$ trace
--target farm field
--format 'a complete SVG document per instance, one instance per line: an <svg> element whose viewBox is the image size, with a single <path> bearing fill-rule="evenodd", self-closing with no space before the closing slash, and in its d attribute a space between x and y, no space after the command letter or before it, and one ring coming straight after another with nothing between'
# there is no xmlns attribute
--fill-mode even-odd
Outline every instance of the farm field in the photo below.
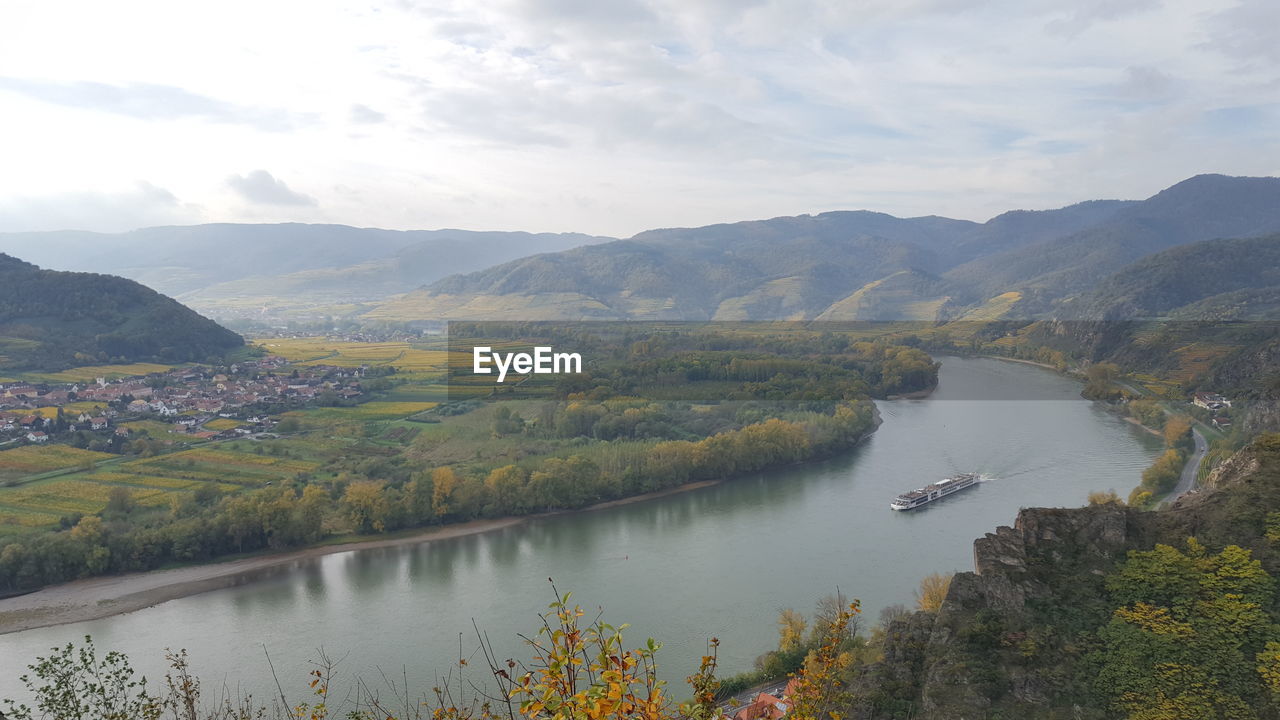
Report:
<svg viewBox="0 0 1280 720"><path fill-rule="evenodd" d="M436 407L440 403L434 402L417 402L373 401L350 407L315 408L287 412L284 416L298 419L305 424L315 424L309 421L332 421L365 422L403 419L407 417Z"/></svg>
<svg viewBox="0 0 1280 720"><path fill-rule="evenodd" d="M112 365L90 366L75 368L55 373L25 373L21 376L23 380L59 383L83 383L92 382L99 378L111 380L120 378L166 372L178 366L149 363L135 363L126 365Z"/></svg>
<svg viewBox="0 0 1280 720"><path fill-rule="evenodd" d="M0 487L0 535L45 529L58 525L64 516L96 514L106 507L112 488L127 487L134 502L143 507L160 507L203 486L213 486L225 493L247 488L291 481L296 475L313 472L321 466L320 460L303 457L282 442L278 450L256 443L228 443L215 447L207 447L115 463L102 470L90 470L43 479L36 479L9 487ZM5 469L14 478L62 468L73 468L84 462L117 457L63 446L29 447L0 453Z"/></svg>
<svg viewBox="0 0 1280 720"><path fill-rule="evenodd" d="M271 354L281 356L293 363L301 365L332 365L342 367L355 367L366 365L373 367L391 365L406 371L443 371L449 354L444 348L442 340L439 344L411 344L407 342L377 342L373 343L340 341L318 337L314 338L275 338L252 341Z"/></svg>
<svg viewBox="0 0 1280 720"><path fill-rule="evenodd" d="M225 483L240 486L259 486L271 482L287 480L298 474L313 472L320 466L318 462L290 457L237 451L228 449L208 447L189 450L126 462L114 468L119 472L134 475Z"/></svg>
<svg viewBox="0 0 1280 720"><path fill-rule="evenodd" d="M0 479L12 479L24 476L77 467L118 457L112 454L84 450L64 445L30 445L0 452Z"/></svg>

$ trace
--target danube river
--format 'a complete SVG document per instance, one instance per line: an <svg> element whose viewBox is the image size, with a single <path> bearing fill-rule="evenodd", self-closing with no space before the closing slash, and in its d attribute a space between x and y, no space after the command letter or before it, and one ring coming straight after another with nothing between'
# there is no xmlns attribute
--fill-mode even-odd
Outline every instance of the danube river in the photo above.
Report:
<svg viewBox="0 0 1280 720"><path fill-rule="evenodd" d="M650 635L665 643L659 654L662 675L676 682L693 671L709 637L721 638L721 668L728 673L750 669L755 656L775 646L777 611L788 606L808 613L817 599L838 589L861 600L868 622L886 605L913 602L913 591L926 573L972 570L972 539L1012 521L1022 506L1082 506L1089 491L1114 488L1124 496L1160 450L1159 439L1079 398L1078 383L1033 366L988 359L944 358L938 390L927 399L879 402L884 424L861 447L836 459L752 476L697 490L602 510L541 518L487 533L403 547L348 552L307 560L267 579L176 600L127 615L0 636L0 698L21 696L16 676L25 664L51 647L92 635L99 648L125 651L150 676L160 671L164 648L186 648L209 696L222 688L250 690L262 701L277 694L268 669L265 646L292 704L301 701L310 664L320 648L343 660L338 668L348 682L357 675L380 687L383 673L426 689L456 662L461 634L464 655L474 648L473 620L487 632L501 657L526 655L516 634L536 632L539 614L552 599L549 577L587 608L603 607L606 621L629 624L627 643L638 647ZM887 505L895 494L961 471L980 471L991 478L976 488L909 513L892 512Z"/></svg>

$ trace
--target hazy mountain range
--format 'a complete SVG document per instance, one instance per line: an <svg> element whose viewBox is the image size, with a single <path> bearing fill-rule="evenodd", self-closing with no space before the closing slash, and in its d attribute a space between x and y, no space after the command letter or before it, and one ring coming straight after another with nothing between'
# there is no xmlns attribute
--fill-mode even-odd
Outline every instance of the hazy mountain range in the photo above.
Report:
<svg viewBox="0 0 1280 720"><path fill-rule="evenodd" d="M115 274L134 279L206 313L225 314L237 309L276 305L315 306L382 300L456 273L469 272L531 254L552 252L613 239L572 233L478 232L460 230L400 231L343 226L287 223L283 224L217 224L149 228L113 234L72 231L17 233L0 233L0 250L46 268Z"/></svg>
<svg viewBox="0 0 1280 720"><path fill-rule="evenodd" d="M1099 282L1144 256L1192 242L1280 232L1280 179L1203 175L1186 180L1141 202L1095 201L1043 212L1013 211L981 224L936 217L902 219L871 212L839 212L685 229L653 230L624 240L520 259L476 272L445 278L367 312L364 317L387 319L518 317L534 319L577 318L657 318L710 320L923 320L1049 316L1066 312L1098 311L1097 301L1080 302Z"/></svg>
<svg viewBox="0 0 1280 720"><path fill-rule="evenodd" d="M932 216L905 219L867 211L834 212L688 228L656 229L623 240L578 234L539 234L450 230L402 232L331 225L210 225L145 229L116 235L73 232L0 234L0 250L57 269L90 269L134 278L214 317L246 317L281 308L383 323L448 319L935 320L1053 317L1257 317L1276 305L1275 249L1280 228L1280 179L1200 175L1140 201L1096 200L1048 211L1010 211L983 223ZM1266 239L1216 246L1207 241L1254 237Z"/></svg>

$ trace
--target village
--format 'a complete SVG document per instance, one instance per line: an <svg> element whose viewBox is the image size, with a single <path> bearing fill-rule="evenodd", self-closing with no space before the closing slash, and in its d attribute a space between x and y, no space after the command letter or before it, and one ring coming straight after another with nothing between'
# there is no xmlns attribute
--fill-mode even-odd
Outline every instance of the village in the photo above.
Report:
<svg viewBox="0 0 1280 720"><path fill-rule="evenodd" d="M0 446L64 441L87 445L92 449L121 452L133 431L127 424L147 419L171 426L170 430L194 441L249 436L270 430L276 424L271 414L311 404L351 404L362 396L360 381L370 372L368 367L341 367L321 365L293 367L282 357L269 355L219 368L204 366L184 366L161 373L113 379L100 378L88 383L0 382ZM231 419L236 423L215 423Z"/></svg>

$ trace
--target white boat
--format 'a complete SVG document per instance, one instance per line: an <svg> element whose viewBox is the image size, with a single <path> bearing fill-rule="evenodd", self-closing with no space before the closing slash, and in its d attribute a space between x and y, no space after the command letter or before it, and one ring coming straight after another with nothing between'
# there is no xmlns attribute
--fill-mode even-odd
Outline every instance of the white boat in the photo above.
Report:
<svg viewBox="0 0 1280 720"><path fill-rule="evenodd" d="M897 496L890 505L891 509L900 511L912 509L973 486L979 481L980 477L979 473L961 473L925 487L910 491Z"/></svg>

